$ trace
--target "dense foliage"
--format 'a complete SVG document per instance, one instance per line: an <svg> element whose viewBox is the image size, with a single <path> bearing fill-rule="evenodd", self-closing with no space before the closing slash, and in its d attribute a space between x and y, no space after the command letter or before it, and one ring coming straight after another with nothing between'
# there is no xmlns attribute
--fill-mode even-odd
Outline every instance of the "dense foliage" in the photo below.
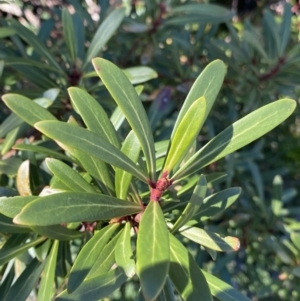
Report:
<svg viewBox="0 0 300 301"><path fill-rule="evenodd" d="M299 281L300 273L300 207L296 204L299 179L299 110L294 100L299 97L299 19L296 5L285 4L280 14L260 5L255 13L237 20L229 9L207 3L171 1L157 4L153 1L130 3L124 0L123 6L110 6L107 1L99 1L101 12L96 6L73 0L50 8L42 5L22 3L24 15L9 13L1 19L0 36L0 83L2 91L0 136L1 140L0 181L0 232L1 300L26 300L29 294L40 300L98 300L109 296L110 300L219 300L274 300L298 300L300 295Z"/></svg>

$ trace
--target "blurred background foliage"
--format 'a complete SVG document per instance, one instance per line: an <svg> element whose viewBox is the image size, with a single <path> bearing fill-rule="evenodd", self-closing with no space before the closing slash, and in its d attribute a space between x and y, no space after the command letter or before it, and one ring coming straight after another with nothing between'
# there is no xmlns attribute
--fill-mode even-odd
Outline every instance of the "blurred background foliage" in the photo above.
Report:
<svg viewBox="0 0 300 301"><path fill-rule="evenodd" d="M91 66L91 58L100 56L110 60L125 70L132 82L137 85L145 83L141 98L148 112L156 141L164 140L170 133L182 102L196 77L211 60L220 59L226 63L228 70L221 92L198 140L199 146L203 145L223 129L250 112L279 98L288 96L299 101L300 87L300 4L296 1L245 1L183 1L175 0L157 1L147 0L131 1L85 0L52 1L44 0L20 1L0 1L0 84L1 94L12 92L25 95L48 109L60 119L65 120L76 113L71 108L66 89L70 86L82 86L99 101L109 113L118 114L108 94ZM238 201L222 215L202 223L206 229L239 237L242 246L238 252L209 257L193 242L185 241L198 263L254 300L275 300L295 301L300 299L300 211L299 194L300 172L300 116L298 107L293 116L264 137L238 152L206 168L206 172L223 172L227 174L211 185L212 190L240 185L244 190ZM0 169L0 196L18 195L22 187L22 175L19 168L22 162L28 159L30 163L30 189L36 194L49 182L49 175L41 173L41 162L46 157L42 153L20 152L12 149L13 144L39 141L40 137L36 131L12 113L1 102L0 121L1 154ZM132 300L137 283L131 283L114 294L114 300ZM6 221L2 215L0 219L1 244L7 240L10 232L1 226ZM42 142L38 144L57 151L57 145ZM18 258L24 265L28 264L29 253ZM124 124L120 130L125 132L128 126Z"/></svg>

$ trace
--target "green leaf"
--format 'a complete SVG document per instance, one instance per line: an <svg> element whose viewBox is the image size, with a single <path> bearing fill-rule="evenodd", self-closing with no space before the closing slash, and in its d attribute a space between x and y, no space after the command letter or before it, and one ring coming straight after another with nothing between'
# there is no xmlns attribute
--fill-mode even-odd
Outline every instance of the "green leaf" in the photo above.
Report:
<svg viewBox="0 0 300 301"><path fill-rule="evenodd" d="M124 230L122 234L119 238L116 245L115 252L115 257L118 267L122 268L125 274L130 278L134 276L135 274L135 263L131 246L131 242L130 233L131 226L130 222L126 222Z"/></svg>
<svg viewBox="0 0 300 301"><path fill-rule="evenodd" d="M6 295L3 301L25 301L38 282L39 277L44 267L44 263L40 263L37 259L33 259L31 262L22 273L15 282Z"/></svg>
<svg viewBox="0 0 300 301"><path fill-rule="evenodd" d="M214 297L221 301L250 301L250 299L225 282L210 274L202 270L202 272L209 286L211 292Z"/></svg>
<svg viewBox="0 0 300 301"><path fill-rule="evenodd" d="M228 236L223 238L219 235L215 233L198 228L195 227L185 226L181 228L180 229L180 234L193 241L203 246L217 251L224 252L236 251L239 249L240 245L239 239L235 237Z"/></svg>
<svg viewBox="0 0 300 301"><path fill-rule="evenodd" d="M14 218L14 222L18 224L29 225L39 225L44 226L72 222L107 220L118 217L134 214L141 211L141 207L137 204L105 195L79 192L66 192L38 198L24 207L20 213Z"/></svg>
<svg viewBox="0 0 300 301"><path fill-rule="evenodd" d="M116 131L120 128L125 119L125 116L121 110L121 108L120 107L116 107L116 108L111 116L111 118L110 119Z"/></svg>
<svg viewBox="0 0 300 301"><path fill-rule="evenodd" d="M262 46L262 45L258 40L257 36L251 32L246 30L245 30L243 34L243 41L244 41L248 44L254 49L269 63L270 63L270 60L267 54Z"/></svg>
<svg viewBox="0 0 300 301"><path fill-rule="evenodd" d="M6 216L13 218L18 214L21 212L22 208L28 204L29 203L39 198L38 196L25 196L21 197L17 196L15 197L1 197L0 200L0 212Z"/></svg>
<svg viewBox="0 0 300 301"><path fill-rule="evenodd" d="M137 66L139 67L135 67L127 68L123 70L126 75L129 79L130 81L133 85L142 83L158 77L158 75L156 71L146 66Z"/></svg>
<svg viewBox="0 0 300 301"><path fill-rule="evenodd" d="M186 248L171 234L169 234L170 244L170 263L169 274L170 278L177 290L180 295L184 301L213 301L208 285L198 265L193 258Z"/></svg>
<svg viewBox="0 0 300 301"><path fill-rule="evenodd" d="M16 175L19 167L21 165L22 161L20 158L10 157L8 159L4 159L0 160L0 174L5 174L10 177Z"/></svg>
<svg viewBox="0 0 300 301"><path fill-rule="evenodd" d="M4 120L0 126L0 138L2 138L7 135L10 131L16 128L22 124L23 122L23 120L19 118L16 114L12 113Z"/></svg>
<svg viewBox="0 0 300 301"><path fill-rule="evenodd" d="M47 110L28 98L18 94L6 94L2 96L2 98L6 105L17 115L27 123L33 126L37 122L45 120L56 120L56 118Z"/></svg>
<svg viewBox="0 0 300 301"><path fill-rule="evenodd" d="M154 182L155 174L155 153L153 136L147 115L139 98L138 95L123 71L109 61L99 58L93 59L93 64L102 81L116 102L123 112L131 127L135 133L139 140L146 159L150 179Z"/></svg>
<svg viewBox="0 0 300 301"><path fill-rule="evenodd" d="M93 187L81 177L79 173L66 164L60 161L55 159L51 159L47 158L46 163L50 171L61 181L68 187L70 191L79 192L88 192L95 193L95 191Z"/></svg>
<svg viewBox="0 0 300 301"><path fill-rule="evenodd" d="M31 231L30 228L22 226L17 225L12 222L11 218L9 218L1 214L0 215L0 224L1 232L4 233L26 233ZM1 294L0 296L1 298Z"/></svg>
<svg viewBox="0 0 300 301"><path fill-rule="evenodd" d="M83 70L87 65L93 58L97 56L102 49L107 43L117 29L121 23L125 15L125 8L121 7L121 8L116 9L111 13L108 16L101 24L99 28L97 30L92 40L87 53L85 62L83 66Z"/></svg>
<svg viewBox="0 0 300 301"><path fill-rule="evenodd" d="M200 209L195 216L196 217L200 217L202 221L203 220L210 218L216 215L217 214L219 214L229 207L236 201L239 196L241 192L241 188L233 187L234 188L229 188L214 194L205 198L202 205Z"/></svg>
<svg viewBox="0 0 300 301"><path fill-rule="evenodd" d="M8 151L10 151L16 140L19 137L23 134L24 130L24 126L19 126L14 129L7 134L5 139L3 143L2 144L1 155L5 155Z"/></svg>
<svg viewBox="0 0 300 301"><path fill-rule="evenodd" d="M171 232L173 233L175 232L189 221L199 210L201 206L206 195L207 189L207 184L206 179L204 175L201 175L199 179L198 183L193 192L192 196L184 210L172 228Z"/></svg>
<svg viewBox="0 0 300 301"><path fill-rule="evenodd" d="M16 32L13 28L7 27L0 27L0 38L5 38L10 36L16 34Z"/></svg>
<svg viewBox="0 0 300 301"><path fill-rule="evenodd" d="M27 42L27 44L32 46L35 52L39 54L41 58L46 58L49 64L56 68L61 74L65 75L65 73L61 67L46 47L46 46L41 43L41 42L32 32L15 20L9 20L12 24L12 28L15 29L17 35L19 35L23 40Z"/></svg>
<svg viewBox="0 0 300 301"><path fill-rule="evenodd" d="M41 281L39 285L39 289L37 299L37 301L51 301L54 293L53 286L53 285L55 278L55 273L57 256L59 243L56 239L56 241L54 241L49 255L46 260L46 264L44 269L42 275Z"/></svg>
<svg viewBox="0 0 300 301"><path fill-rule="evenodd" d="M166 280L169 266L169 241L168 232L163 215L159 203L155 201L151 201L147 206L145 212L143 213L139 227L139 231L137 241L137 272L140 279L141 287L145 298L150 301L155 299L162 290Z"/></svg>
<svg viewBox="0 0 300 301"><path fill-rule="evenodd" d="M78 255L74 263L70 272L70 277L69 277L67 289L68 293L72 293L74 291L79 287L86 277L97 260L103 248L106 244L119 225L117 224L112 224L102 229L93 236L84 246Z"/></svg>
<svg viewBox="0 0 300 301"><path fill-rule="evenodd" d="M125 171L119 168L116 168L115 173L115 180L116 194L118 198L122 199L126 199L128 191L128 189L130 185L132 177L132 174ZM127 156L135 163L137 162L139 157L140 151L140 145L138 140L134 132L132 131L131 131L126 138L122 146L121 151Z"/></svg>
<svg viewBox="0 0 300 301"><path fill-rule="evenodd" d="M72 125L57 121L45 121L35 124L36 128L52 139L57 140L69 147L73 147L91 156L98 158L103 161L125 170L131 173L138 178L147 183L148 183L148 178L140 168L118 149L97 135L85 129Z"/></svg>
<svg viewBox="0 0 300 301"><path fill-rule="evenodd" d="M120 288L123 283L127 280L127 276L118 268L94 278L86 279L79 288L71 294L68 294L66 290L61 293L55 300L58 301L80 301L84 300L93 301L97 301L100 299L107 297L111 294L117 289Z"/></svg>
<svg viewBox="0 0 300 301"><path fill-rule="evenodd" d="M26 251L30 248L35 246L47 239L44 237L40 237L36 239L24 244L18 245L14 247L8 248L2 248L0 251L0 264L1 266L8 262L10 260L16 257L22 253Z"/></svg>
<svg viewBox="0 0 300 301"><path fill-rule="evenodd" d="M206 109L205 116L203 122L205 121L222 86L226 72L226 67L224 63L220 60L215 60L206 66L206 67L197 78L188 94L180 111L173 130L172 134L172 138L177 130L177 128L193 103L201 97L201 96L205 98L206 102Z"/></svg>
<svg viewBox="0 0 300 301"><path fill-rule="evenodd" d="M71 162L73 162L72 158L69 157L63 154L45 147L39 146L40 145L24 144L17 144L13 146L13 149L25 151L29 151L34 152L39 154L43 154L59 159L65 160Z"/></svg>
<svg viewBox="0 0 300 301"><path fill-rule="evenodd" d="M51 226L30 226L31 229L36 233L42 236L56 240L65 241L69 240L73 240L82 236L84 233L75 230L69 229L63 226L59 225L53 225Z"/></svg>
<svg viewBox="0 0 300 301"><path fill-rule="evenodd" d="M290 116L296 108L296 101L289 99L282 99L264 106L241 119L230 126L215 137L186 162L174 175L172 179L178 179L185 175L191 174L208 165L239 149L257 139L274 128Z"/></svg>
<svg viewBox="0 0 300 301"><path fill-rule="evenodd" d="M292 17L292 9L290 4L289 3L285 3L284 8L284 12L282 18L283 20L280 29L280 42L279 47L280 45L279 51L279 55L280 57L284 56L290 37L290 32Z"/></svg>
<svg viewBox="0 0 300 301"><path fill-rule="evenodd" d="M86 279L94 278L106 273L110 270L111 270L115 263L115 254L116 246L120 236L122 235L123 231L123 229L120 230L106 245L101 252L87 276Z"/></svg>
<svg viewBox="0 0 300 301"><path fill-rule="evenodd" d="M75 37L74 26L72 18L67 8L63 8L62 13L62 19L64 36L64 40L66 44L72 63L75 64L76 62L77 55Z"/></svg>
<svg viewBox="0 0 300 301"><path fill-rule="evenodd" d="M290 234L291 240L295 246L298 250L300 253L300 233L296 232L293 232Z"/></svg>
<svg viewBox="0 0 300 301"><path fill-rule="evenodd" d="M164 169L168 174L178 163L180 163L193 143L201 128L203 124L206 110L206 103L205 98L201 97L192 103L186 113L181 120L173 134L169 151L168 151Z"/></svg>
<svg viewBox="0 0 300 301"><path fill-rule="evenodd" d="M116 132L104 109L102 107L90 94L83 90L75 87L68 88L68 90L73 106L77 112L82 118L85 124L89 130L97 134L102 138L109 142L117 148L120 148L120 143Z"/></svg>

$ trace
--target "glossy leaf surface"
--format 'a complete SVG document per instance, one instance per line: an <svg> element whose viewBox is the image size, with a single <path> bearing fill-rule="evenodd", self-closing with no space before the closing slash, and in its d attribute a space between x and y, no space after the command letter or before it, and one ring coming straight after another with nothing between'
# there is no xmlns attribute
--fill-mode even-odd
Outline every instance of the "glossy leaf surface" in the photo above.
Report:
<svg viewBox="0 0 300 301"><path fill-rule="evenodd" d="M148 179L142 170L137 166L125 155L118 149L97 135L87 130L80 127L56 121L46 121L35 124L35 127L49 137L62 143L69 147L73 147L91 156L101 159L103 161L130 172L138 178L147 183Z"/></svg>
<svg viewBox="0 0 300 301"><path fill-rule="evenodd" d="M152 181L154 180L155 164L155 157L154 142L152 133L147 115L139 98L137 93L124 73L120 69L110 62L100 58L95 58L93 62L94 67L102 81L124 114L126 118L139 140L146 159L149 175Z"/></svg>
<svg viewBox="0 0 300 301"><path fill-rule="evenodd" d="M22 210L14 219L17 224L32 225L39 225L43 226L71 222L106 220L117 217L124 216L140 212L142 207L134 203L114 198L106 195L98 194L74 192L66 192L57 194L41 197L27 205Z"/></svg>
<svg viewBox="0 0 300 301"><path fill-rule="evenodd" d="M146 208L145 212L143 213L139 227L139 231L137 241L137 272L140 279L141 287L144 295L147 300L155 300L161 291L165 283L169 266L169 241L168 232L162 212L159 203L154 201L150 201Z"/></svg>

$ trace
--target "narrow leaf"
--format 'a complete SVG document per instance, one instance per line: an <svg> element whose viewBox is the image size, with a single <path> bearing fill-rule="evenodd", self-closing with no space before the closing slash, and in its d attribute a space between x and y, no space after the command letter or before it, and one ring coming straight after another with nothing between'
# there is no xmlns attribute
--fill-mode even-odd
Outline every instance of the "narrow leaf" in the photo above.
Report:
<svg viewBox="0 0 300 301"><path fill-rule="evenodd" d="M51 301L54 293L54 287L55 273L57 257L59 243L56 239L56 241L54 241L49 255L46 260L46 264L44 269L43 270L40 284L39 285L39 289L37 299L37 301Z"/></svg>
<svg viewBox="0 0 300 301"><path fill-rule="evenodd" d="M68 187L70 191L79 192L88 192L95 193L95 191L92 186L81 177L79 173L72 169L71 167L64 163L60 161L55 159L51 159L47 158L46 163L50 171L61 181Z"/></svg>
<svg viewBox="0 0 300 301"><path fill-rule="evenodd" d="M35 123L40 121L47 120L56 120L56 118L47 110L28 98L18 94L6 94L2 96L2 98L6 105L17 115L27 123L33 126Z"/></svg>
<svg viewBox="0 0 300 301"><path fill-rule="evenodd" d="M135 275L135 262L133 258L133 254L131 246L131 242L130 233L131 226L129 222L127 222L125 226L124 230L122 234L119 238L116 245L115 252L115 256L116 262L119 267L123 269L124 273L130 278Z"/></svg>
<svg viewBox="0 0 300 301"><path fill-rule="evenodd" d="M205 121L212 107L222 85L226 72L226 67L224 63L220 60L215 60L206 66L206 67L197 78L188 94L180 111L173 130L172 137L175 133L180 123L190 107L199 97L203 96L206 101L206 109L205 116L203 122Z"/></svg>
<svg viewBox="0 0 300 301"><path fill-rule="evenodd" d="M10 260L16 257L26 251L30 248L35 246L46 240L46 238L44 237L39 237L39 238L27 243L15 246L16 247L1 249L0 252L0 264L1 266L8 262Z"/></svg>
<svg viewBox="0 0 300 301"><path fill-rule="evenodd" d="M127 280L127 276L118 268L109 272L96 277L85 280L79 288L71 294L68 294L66 290L61 293L55 300L58 301L80 301L84 300L93 301L97 301L103 298L107 297L111 294L117 289Z"/></svg>
<svg viewBox="0 0 300 301"><path fill-rule="evenodd" d="M37 123L35 127L49 137L62 143L70 147L72 147L94 157L101 159L103 161L130 172L138 178L147 183L148 183L148 178L140 168L118 149L97 135L85 129L72 125L57 121L46 121Z"/></svg>
<svg viewBox="0 0 300 301"><path fill-rule="evenodd" d="M187 238L203 246L217 251L224 252L236 251L239 249L240 245L239 239L235 237L228 236L223 238L219 235L215 233L198 228L195 227L185 226L181 228L180 229L180 234L181 234Z"/></svg>
<svg viewBox="0 0 300 301"><path fill-rule="evenodd" d="M132 174L125 171L119 168L116 168L115 173L115 180L116 194L118 198L122 199L126 199L127 195L128 189L130 185L132 177ZM135 163L137 162L139 157L140 151L140 145L138 140L134 132L132 131L131 131L126 138L122 146L121 151L127 156Z"/></svg>
<svg viewBox="0 0 300 301"><path fill-rule="evenodd" d="M76 62L76 58L77 58L75 37L74 26L72 18L66 7L62 11L62 19L64 36L64 40L66 44L72 63L75 64Z"/></svg>
<svg viewBox="0 0 300 301"><path fill-rule="evenodd" d="M109 142L116 147L120 149L120 143L118 137L114 128L105 111L102 107L90 94L83 90L75 87L73 87L68 89L68 90L73 106L76 110L81 116L85 124L89 130L97 134L101 137Z"/></svg>
<svg viewBox="0 0 300 301"><path fill-rule="evenodd" d="M139 98L137 93L124 73L117 66L106 60L97 57L93 62L94 67L102 81L122 111L139 140L146 159L149 175L151 180L154 181L155 173L155 153L153 136L147 115Z"/></svg>
<svg viewBox="0 0 300 301"><path fill-rule="evenodd" d="M150 301L155 300L161 291L165 283L167 276L169 265L169 241L168 232L162 211L158 202L152 201L147 205L145 212L143 213L139 227L139 231L137 241L137 272L140 279L141 287L145 298Z"/></svg>
<svg viewBox="0 0 300 301"><path fill-rule="evenodd" d="M105 195L79 192L66 192L38 198L23 208L21 212L14 218L14 222L18 224L31 225L39 225L44 226L72 222L107 220L114 218L133 214L141 211L141 207L137 204Z"/></svg>
<svg viewBox="0 0 300 301"><path fill-rule="evenodd" d="M85 233L70 229L60 225L53 225L51 226L31 226L30 228L36 233L42 236L52 239L56 240L63 241L73 240L82 236Z"/></svg>
<svg viewBox="0 0 300 301"><path fill-rule="evenodd" d="M225 282L210 274L202 270L202 272L209 286L211 292L214 297L221 301L250 301L250 299Z"/></svg>
<svg viewBox="0 0 300 301"><path fill-rule="evenodd" d="M83 68L85 68L90 61L95 57L96 57L112 36L117 29L121 23L125 15L125 8L120 8L116 9L111 13L108 16L101 24L100 26L97 30L92 40L88 50Z"/></svg>
<svg viewBox="0 0 300 301"><path fill-rule="evenodd" d="M19 167L16 179L16 183L17 189L21 197L22 196L27 196L32 195L30 183L30 162L29 160L25 160Z"/></svg>
<svg viewBox="0 0 300 301"><path fill-rule="evenodd" d="M198 183L193 192L192 196L184 210L172 228L171 232L173 233L175 232L189 221L199 210L201 206L206 195L207 189L207 184L206 179L204 175L201 175L199 179Z"/></svg>
<svg viewBox="0 0 300 301"><path fill-rule="evenodd" d="M264 106L241 119L233 124L215 137L186 162L174 175L173 179L181 178L183 175L187 175L195 172L211 163L216 161L248 144L262 136L274 128L290 116L296 108L296 101L289 99L282 99Z"/></svg>
<svg viewBox="0 0 300 301"><path fill-rule="evenodd" d="M18 278L9 291L6 295L3 301L25 301L37 283L40 275L44 267L44 263L40 263L37 259L33 259L31 262L22 273Z"/></svg>
<svg viewBox="0 0 300 301"><path fill-rule="evenodd" d="M170 233L170 263L169 276L180 295L184 301L213 301L208 285L198 265L193 258L186 248Z"/></svg>
<svg viewBox="0 0 300 301"><path fill-rule="evenodd" d="M72 267L69 278L67 287L68 293L75 291L81 284L84 280L97 260L103 248L106 244L118 226L118 224L112 224L102 229L93 236L84 246L78 255Z"/></svg>
<svg viewBox="0 0 300 301"><path fill-rule="evenodd" d="M194 101L181 120L173 134L172 138L170 142L171 143L170 148L167 154L166 163L165 161L164 171L170 172L178 163L180 163L193 143L199 132L203 124L206 111L206 103L205 98L202 97Z"/></svg>

